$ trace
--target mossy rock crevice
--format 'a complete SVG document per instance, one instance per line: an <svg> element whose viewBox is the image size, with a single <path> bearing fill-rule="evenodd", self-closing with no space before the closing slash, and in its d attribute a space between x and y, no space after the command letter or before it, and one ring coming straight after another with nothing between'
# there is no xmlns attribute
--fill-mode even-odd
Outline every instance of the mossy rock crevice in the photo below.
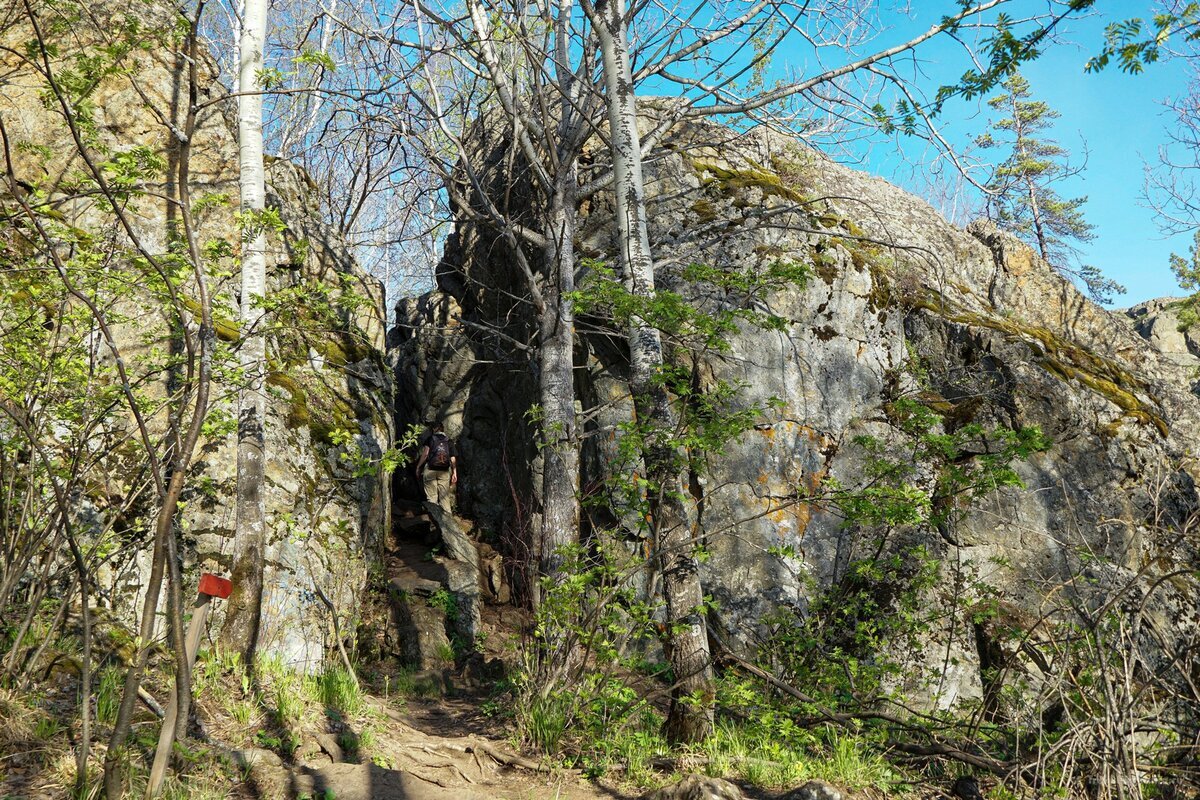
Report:
<svg viewBox="0 0 1200 800"><path fill-rule="evenodd" d="M752 163L745 167L726 166L711 160L695 158L690 160L692 168L699 174L708 173L714 176L712 183L719 187L722 193L728 196L737 196L749 189L756 189L762 192L764 197L775 196L800 205L806 205L812 202L811 198L788 184L781 176L759 164Z"/></svg>
<svg viewBox="0 0 1200 800"><path fill-rule="evenodd" d="M291 429L306 427L310 430L313 440L330 447L334 444L332 434L337 430L355 431L359 428L356 411L353 405L326 386L314 386L309 383L303 383L295 377L296 373L273 371L268 375L267 383L285 391L289 397L285 425Z"/></svg>
<svg viewBox="0 0 1200 800"><path fill-rule="evenodd" d="M1159 405L1159 401L1147 384L1113 361L1065 339L1050 329L1007 318L997 317L960 308L930 289L904 296L901 301L907 308L924 310L953 323L1000 332L1010 339L1024 341L1035 351L1033 360L1048 373L1064 381L1074 381L1101 395L1121 409L1122 415L1155 428L1165 439L1169 433L1169 427L1163 417L1149 408L1137 395L1142 395L1155 405Z"/></svg>

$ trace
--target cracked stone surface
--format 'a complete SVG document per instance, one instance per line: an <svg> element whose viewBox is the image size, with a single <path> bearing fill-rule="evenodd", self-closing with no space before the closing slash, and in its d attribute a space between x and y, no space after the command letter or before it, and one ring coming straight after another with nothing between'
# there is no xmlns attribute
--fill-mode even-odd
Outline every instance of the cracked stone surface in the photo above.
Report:
<svg viewBox="0 0 1200 800"><path fill-rule="evenodd" d="M845 578L852 562L871 553L879 532L847 528L828 502L804 500L833 477L846 486L862 486L865 455L853 440L866 434L901 450L906 440L888 418L887 403L899 396L918 396L961 424L1039 426L1055 443L1017 468L1027 488L1000 490L975 506L952 532L896 531L889 546L920 544L945 566L990 586L1013 608L1035 616L1047 597L1082 574L1091 574L1099 586L1114 586L1150 565L1196 564L1194 545L1168 545L1162 529L1151 524L1157 510L1179 517L1195 506L1200 404L1184 359L1195 343L1173 334L1160 306L1128 316L1097 307L1020 242L982 223L964 230L947 223L928 204L877 178L841 166L791 140L769 132L737 133L709 124L679 124L646 164L657 282L713 312L746 302L790 321L784 333L742 324L724 353L706 354L693 365L698 386L741 382L740 404L761 406L774 397L780 404L719 455L710 456L691 485L701 502L697 533L712 554L703 566L705 587L717 601L716 625L747 647L764 632L763 617L782 605L802 609L814 594ZM440 415L461 446L460 501L467 514L504 542L536 528L539 472L534 435L525 414L536 398L536 362L486 330L490 325L521 342L536 330L527 308L512 296L522 280L502 244L487 231L460 219L439 268L439 292L400 301L391 337L397 370L400 424ZM586 416L583 483L591 493L602 492L613 463L615 426L631 414L620 341L595 335L580 324L577 342L577 397ZM941 706L982 693L977 638L958 608L973 601L969 590L950 599L949 576L929 602L950 604L943 628L930 632L928 646L905 654L917 673L939 674L940 682L910 687ZM682 279L681 268L695 262L729 269L760 270L776 259L807 264L812 274L806 284L748 298ZM612 199L601 193L585 205L576 247L583 256L613 263ZM1180 632L1196 625L1195 585L1182 583L1155 598L1155 617ZM476 140L475 162L491 181L503 133L491 130ZM670 358L692 367L687 352L674 350ZM1088 566L1079 557L1085 551L1101 557Z"/></svg>

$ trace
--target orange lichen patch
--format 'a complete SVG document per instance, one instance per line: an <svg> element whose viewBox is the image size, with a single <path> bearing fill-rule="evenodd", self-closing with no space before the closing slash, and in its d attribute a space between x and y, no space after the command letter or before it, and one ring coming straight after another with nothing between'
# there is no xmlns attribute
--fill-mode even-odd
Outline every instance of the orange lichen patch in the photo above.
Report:
<svg viewBox="0 0 1200 800"><path fill-rule="evenodd" d="M811 504L807 503L798 503L793 508L793 514L796 520L797 528L797 537L802 537L811 521L813 516L813 509Z"/></svg>
<svg viewBox="0 0 1200 800"><path fill-rule="evenodd" d="M768 473L764 470L765 471L761 471L757 479L757 483L761 485L765 485L769 483L770 477Z"/></svg>
<svg viewBox="0 0 1200 800"><path fill-rule="evenodd" d="M1007 271L1016 276L1022 276L1030 273L1039 268L1035 266L1034 252L1030 249L1024 248L1005 248L1004 257L1004 266Z"/></svg>

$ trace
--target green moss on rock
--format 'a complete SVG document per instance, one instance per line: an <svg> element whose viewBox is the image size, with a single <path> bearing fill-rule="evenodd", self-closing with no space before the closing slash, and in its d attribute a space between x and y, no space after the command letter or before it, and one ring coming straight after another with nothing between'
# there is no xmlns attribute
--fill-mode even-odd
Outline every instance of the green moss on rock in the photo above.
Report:
<svg viewBox="0 0 1200 800"><path fill-rule="evenodd" d="M705 223L709 223L715 221L719 216L715 204L710 200L702 198L693 203L690 208L700 222Z"/></svg>
<svg viewBox="0 0 1200 800"><path fill-rule="evenodd" d="M330 333L318 338L314 337L309 343L315 350L323 356L327 364L334 367L340 367L370 359L378 352L369 342L364 334L350 331L340 331L335 333Z"/></svg>
<svg viewBox="0 0 1200 800"><path fill-rule="evenodd" d="M219 315L215 308L210 311L215 333L218 339L228 342L237 342L240 338L240 327L238 322ZM180 293L178 296L184 307L198 319L201 317L202 311L199 301Z"/></svg>
<svg viewBox="0 0 1200 800"><path fill-rule="evenodd" d="M1152 403L1159 403L1146 384L1112 360L1096 354L1043 327L966 310L956 306L929 289L906 297L902 301L907 307L923 309L954 323L998 331L1013 339L1018 339L1033 344L1038 353L1034 360L1047 372L1064 381L1075 381L1098 393L1123 410L1123 416L1154 427L1165 438L1170 428L1161 416L1148 409L1137 396L1139 392L1149 397Z"/></svg>
<svg viewBox="0 0 1200 800"><path fill-rule="evenodd" d="M284 423L291 429L306 427L310 430L313 440L326 445L333 445L333 432L337 430L354 430L358 428L356 411L353 406L334 392L332 388L321 385L307 385L296 379L295 375L273 370L268 376L267 383L285 391L289 395L288 408Z"/></svg>
<svg viewBox="0 0 1200 800"><path fill-rule="evenodd" d="M758 164L751 162L751 166L745 167L724 166L712 161L701 159L691 159L691 165L697 173L707 172L713 175L716 183L725 195L736 196L748 189L758 189L766 196L776 196L798 204L808 204L812 199L789 185L777 174Z"/></svg>

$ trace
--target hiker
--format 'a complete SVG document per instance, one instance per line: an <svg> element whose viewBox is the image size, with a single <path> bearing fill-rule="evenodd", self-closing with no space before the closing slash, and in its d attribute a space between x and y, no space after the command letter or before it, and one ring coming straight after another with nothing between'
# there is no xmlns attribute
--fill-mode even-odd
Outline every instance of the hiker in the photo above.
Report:
<svg viewBox="0 0 1200 800"><path fill-rule="evenodd" d="M457 459L454 444L444 432L444 425L440 422L434 422L431 426L431 432L423 439L421 452L416 465L416 472L423 485L427 501L436 503L447 515L451 513L452 498L457 479Z"/></svg>

